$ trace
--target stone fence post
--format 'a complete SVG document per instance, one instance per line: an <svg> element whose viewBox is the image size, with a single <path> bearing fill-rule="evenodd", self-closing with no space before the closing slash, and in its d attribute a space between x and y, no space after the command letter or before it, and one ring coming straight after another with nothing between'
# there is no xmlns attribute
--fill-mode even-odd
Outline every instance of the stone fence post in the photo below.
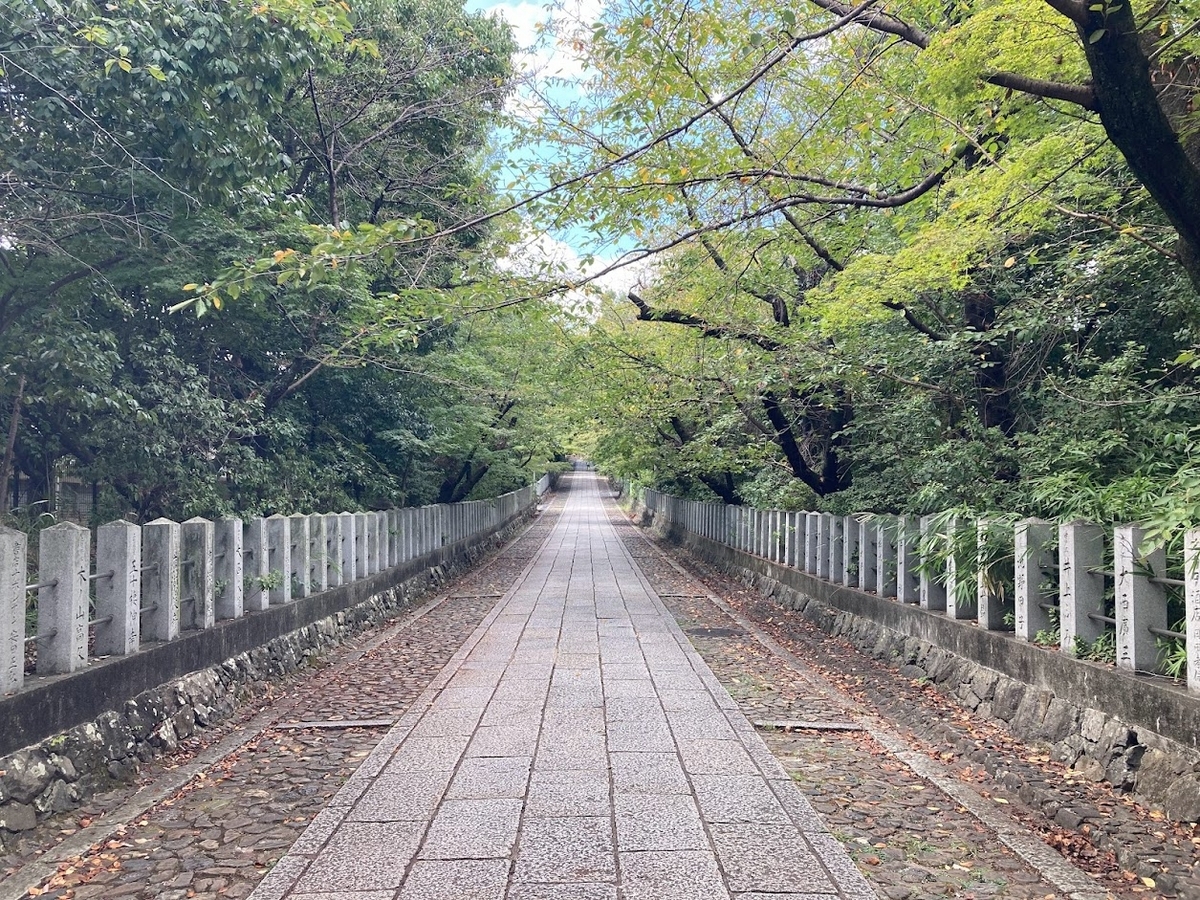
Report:
<svg viewBox="0 0 1200 900"><path fill-rule="evenodd" d="M844 584L845 576L845 520L842 516L827 515L829 531L828 536L828 565L827 580L836 584Z"/></svg>
<svg viewBox="0 0 1200 900"><path fill-rule="evenodd" d="M992 520L982 519L976 522L976 598L978 622L985 630L1001 630L1005 629L1004 616L1004 604L994 582L994 575L989 564L989 545L998 540L1015 540L1014 532L1001 526Z"/></svg>
<svg viewBox="0 0 1200 900"><path fill-rule="evenodd" d="M391 538L387 512L378 511L374 513L376 521L376 571L383 571L389 568L390 546Z"/></svg>
<svg viewBox="0 0 1200 900"><path fill-rule="evenodd" d="M326 570L325 583L330 588L341 586L342 582L342 518L337 514L330 514L325 516L325 523L324 532L326 541L325 556Z"/></svg>
<svg viewBox="0 0 1200 900"><path fill-rule="evenodd" d="M859 523L854 516L841 516L842 536L841 582L844 586L851 587L858 586L860 558L859 551Z"/></svg>
<svg viewBox="0 0 1200 900"><path fill-rule="evenodd" d="M877 594L882 598L897 598L898 550L900 540L899 529L902 522L897 516L883 516L876 519L876 553L875 557L876 587Z"/></svg>
<svg viewBox="0 0 1200 900"><path fill-rule="evenodd" d="M340 523L340 584L348 584L357 580L357 538L356 534L357 520L354 514L349 512L343 512L339 515Z"/></svg>
<svg viewBox="0 0 1200 900"><path fill-rule="evenodd" d="M415 546L416 532L416 525L415 508L404 508L400 510L401 548L400 563L404 564L416 556Z"/></svg>
<svg viewBox="0 0 1200 900"><path fill-rule="evenodd" d="M23 685L24 675L24 656L27 554L27 538L24 533L0 526L0 696L15 691Z"/></svg>
<svg viewBox="0 0 1200 900"><path fill-rule="evenodd" d="M969 591L960 590L959 584L964 581L963 571L969 558L977 558L978 548L977 529L969 526L960 517L954 517L949 521L946 534L949 550L946 563L946 610L948 617L957 620L969 620L978 618L977 582ZM963 600L962 594L967 594L967 599Z"/></svg>
<svg viewBox="0 0 1200 900"><path fill-rule="evenodd" d="M816 546L817 554L815 575L819 578L826 580L830 579L831 539L831 528L832 516L827 513L819 513L817 521L817 537Z"/></svg>
<svg viewBox="0 0 1200 900"><path fill-rule="evenodd" d="M329 589L327 552L328 548L328 538L327 533L328 521L326 516L320 514L308 515L309 543L308 560L308 589L310 594L320 593Z"/></svg>
<svg viewBox="0 0 1200 900"><path fill-rule="evenodd" d="M923 577L918 571L920 560L921 526L919 521L913 516L904 515L897 518L896 557L896 599L903 604L922 604Z"/></svg>
<svg viewBox="0 0 1200 900"><path fill-rule="evenodd" d="M1184 628L1187 657L1187 684L1189 691L1200 692L1200 530L1192 529L1185 533L1184 554L1185 608L1185 621Z"/></svg>
<svg viewBox="0 0 1200 900"><path fill-rule="evenodd" d="M124 655L137 652L140 645L141 570L142 566L140 527L127 521L119 520L100 526L97 530L95 595L97 620L94 652L97 656Z"/></svg>
<svg viewBox="0 0 1200 900"><path fill-rule="evenodd" d="M371 555L370 546L373 536L369 528L369 516L365 513L357 513L354 515L355 525L354 537L355 545L355 567L356 579L363 579L372 574L371 567Z"/></svg>
<svg viewBox="0 0 1200 900"><path fill-rule="evenodd" d="M1145 536L1144 530L1136 526L1120 526L1114 532L1114 558L1116 609L1116 655L1118 667L1132 671L1157 672L1159 653L1155 631L1168 628L1166 587L1155 580L1165 577L1166 553L1160 548L1145 556L1141 555L1140 548Z"/></svg>
<svg viewBox="0 0 1200 900"><path fill-rule="evenodd" d="M947 594L945 582L926 564L920 567L919 584L920 608L932 611L945 611L947 606ZM921 557L923 562L937 536L934 529L934 516L922 516L920 522Z"/></svg>
<svg viewBox="0 0 1200 900"><path fill-rule="evenodd" d="M813 512L806 512L805 517L806 522L803 571L810 575L817 575L819 567L818 562L820 555L820 537L822 533L821 522L821 514Z"/></svg>
<svg viewBox="0 0 1200 900"><path fill-rule="evenodd" d="M1051 612L1043 606L1048 600L1041 586L1053 570L1054 562L1052 544L1054 530L1050 523L1037 519L1026 519L1017 523L1014 530L1014 616L1016 637L1031 642L1039 632L1048 631L1051 627Z"/></svg>
<svg viewBox="0 0 1200 900"><path fill-rule="evenodd" d="M268 545L268 576L272 585L269 590L269 601L271 605L282 605L291 602L291 554L292 544L290 534L290 518L275 513L266 520Z"/></svg>
<svg viewBox="0 0 1200 900"><path fill-rule="evenodd" d="M884 596L879 590L879 548L880 540L879 521L871 517L864 517L858 523L858 585L861 590L875 592L880 596Z"/></svg>
<svg viewBox="0 0 1200 900"><path fill-rule="evenodd" d="M142 591L142 636L157 641L169 641L178 637L180 616L180 524L164 518L159 518L142 526L142 552L143 568Z"/></svg>
<svg viewBox="0 0 1200 900"><path fill-rule="evenodd" d="M89 612L88 587L90 530L73 523L65 522L43 530L39 537L37 643L37 673L43 675L68 673L84 667L87 661L88 616Z"/></svg>
<svg viewBox="0 0 1200 900"><path fill-rule="evenodd" d="M223 518L214 523L214 567L215 613L218 620L241 618L244 612L244 526L241 518Z"/></svg>
<svg viewBox="0 0 1200 900"><path fill-rule="evenodd" d="M401 564L402 544L401 511L394 508L388 511L389 548L388 565L391 569Z"/></svg>
<svg viewBox="0 0 1200 900"><path fill-rule="evenodd" d="M1103 602L1105 582L1102 572L1104 561L1104 530L1099 526L1076 522L1059 525L1059 582L1060 648L1064 652L1075 656L1078 643L1091 644L1105 632L1105 622L1091 617L1104 614Z"/></svg>
<svg viewBox="0 0 1200 900"><path fill-rule="evenodd" d="M215 612L213 604L214 582L213 562L214 548L214 530L212 522L195 516L181 525L181 568L180 629L211 629L215 623Z"/></svg>
<svg viewBox="0 0 1200 900"><path fill-rule="evenodd" d="M310 522L308 515L294 514L289 517L289 566L285 571L285 578L290 578L293 600L308 596L310 592Z"/></svg>
<svg viewBox="0 0 1200 900"><path fill-rule="evenodd" d="M258 516L246 524L243 534L244 610L252 612L260 612L270 607L269 589L264 586L269 576L269 546L267 521Z"/></svg>

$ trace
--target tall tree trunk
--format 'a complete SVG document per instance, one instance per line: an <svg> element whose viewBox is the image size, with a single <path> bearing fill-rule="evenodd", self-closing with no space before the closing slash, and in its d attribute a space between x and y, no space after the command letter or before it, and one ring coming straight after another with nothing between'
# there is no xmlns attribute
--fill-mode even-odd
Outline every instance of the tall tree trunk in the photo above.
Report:
<svg viewBox="0 0 1200 900"><path fill-rule="evenodd" d="M1188 154L1180 133L1181 123L1172 123L1162 106L1150 63L1129 2L1117 2L1074 7L1075 21L1091 71L1100 117L1108 136L1124 156L1131 169L1166 215L1179 236L1177 253L1194 286L1200 291L1200 169Z"/></svg>
<svg viewBox="0 0 1200 900"><path fill-rule="evenodd" d="M12 407L3 461L0 465L0 515L8 514L10 498L10 486L13 474L13 464L15 448L23 399L23 393L26 382L26 377L23 373L19 379L16 395Z"/></svg>

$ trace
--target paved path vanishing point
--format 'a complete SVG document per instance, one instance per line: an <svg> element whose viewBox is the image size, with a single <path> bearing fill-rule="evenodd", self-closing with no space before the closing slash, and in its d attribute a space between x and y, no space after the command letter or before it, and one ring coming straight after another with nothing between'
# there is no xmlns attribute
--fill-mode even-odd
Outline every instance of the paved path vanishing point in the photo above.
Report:
<svg viewBox="0 0 1200 900"><path fill-rule="evenodd" d="M811 900L876 896L655 595L608 520L595 475L577 472L560 522L511 590L252 894L252 900L648 900Z"/></svg>

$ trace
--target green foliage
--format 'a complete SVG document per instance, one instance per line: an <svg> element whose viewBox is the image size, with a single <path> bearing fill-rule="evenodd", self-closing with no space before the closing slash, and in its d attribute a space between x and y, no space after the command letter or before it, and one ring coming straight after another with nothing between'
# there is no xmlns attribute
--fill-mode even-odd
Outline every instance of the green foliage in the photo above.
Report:
<svg viewBox="0 0 1200 900"><path fill-rule="evenodd" d="M1159 670L1161 674L1179 680L1186 679L1188 670L1188 658L1186 640L1181 638L1160 636L1155 639L1159 652ZM1172 625L1171 630L1182 632L1186 624L1185 620L1179 620Z"/></svg>
<svg viewBox="0 0 1200 900"><path fill-rule="evenodd" d="M1108 629L1092 642L1076 637L1071 654L1077 658L1089 661L1114 664L1116 660L1116 654L1115 631Z"/></svg>
<svg viewBox="0 0 1200 900"><path fill-rule="evenodd" d="M530 366L552 367L553 309L505 313L503 301L529 287L495 268L505 235L483 221L496 205L483 173L485 144L510 86L513 39L504 23L441 0L365 1L271 0L250 4L148 0L109 5L48 1L6 4L0 32L0 107L26 126L0 135L0 150L12 179L0 199L6 234L0 252L0 406L19 415L12 467L43 493L63 470L98 485L97 519L352 509L480 496L526 484L558 451L552 420L538 410L551 390ZM220 315L174 316L181 305Z"/></svg>

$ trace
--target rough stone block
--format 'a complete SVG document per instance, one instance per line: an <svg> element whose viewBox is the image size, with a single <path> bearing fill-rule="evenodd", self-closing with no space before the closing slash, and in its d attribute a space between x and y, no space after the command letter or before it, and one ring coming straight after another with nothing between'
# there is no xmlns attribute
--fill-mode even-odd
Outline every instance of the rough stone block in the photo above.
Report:
<svg viewBox="0 0 1200 900"><path fill-rule="evenodd" d="M1164 811L1168 817L1176 821L1191 822L1200 821L1200 774L1190 773L1175 781L1166 793L1163 803Z"/></svg>
<svg viewBox="0 0 1200 900"><path fill-rule="evenodd" d="M34 829L37 823L35 810L32 805L14 802L10 802L0 805L0 828L12 832L28 831Z"/></svg>

